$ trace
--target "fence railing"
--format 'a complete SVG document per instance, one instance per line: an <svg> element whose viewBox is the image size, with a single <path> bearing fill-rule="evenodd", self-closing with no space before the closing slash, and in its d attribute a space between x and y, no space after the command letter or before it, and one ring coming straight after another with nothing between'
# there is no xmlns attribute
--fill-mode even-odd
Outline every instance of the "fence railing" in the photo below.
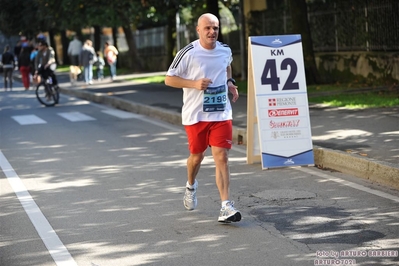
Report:
<svg viewBox="0 0 399 266"><path fill-rule="evenodd" d="M319 52L360 51L394 51L399 50L399 0L326 0L308 2L308 18L310 25L314 51ZM251 12L251 16L247 18L249 29L248 35L253 36L291 34L291 20L289 7L281 5L280 9ZM142 55L165 55L165 27L159 27L135 32L136 46ZM193 40L197 38L194 25L180 25L177 29L177 48L180 49ZM234 31L224 35L225 42L229 44L233 51L239 51L239 31Z"/></svg>
<svg viewBox="0 0 399 266"><path fill-rule="evenodd" d="M308 17L315 52L316 51L387 51L399 50L399 1L395 0L329 0L324 1L314 1L308 3ZM286 34L291 33L291 19L289 15L289 7L284 6L277 10L267 10L259 12L252 12L251 16L248 20L250 31L250 35L265 35Z"/></svg>

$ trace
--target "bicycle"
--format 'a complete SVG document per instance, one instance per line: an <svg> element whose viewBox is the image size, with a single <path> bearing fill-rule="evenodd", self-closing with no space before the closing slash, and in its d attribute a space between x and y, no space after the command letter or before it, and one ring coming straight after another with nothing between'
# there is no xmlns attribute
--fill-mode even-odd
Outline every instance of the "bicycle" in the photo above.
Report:
<svg viewBox="0 0 399 266"><path fill-rule="evenodd" d="M55 106L53 105L58 104L59 100L59 89L53 86L51 77L47 78L47 79L43 80L37 85L36 90L36 96L39 102L48 107Z"/></svg>
<svg viewBox="0 0 399 266"><path fill-rule="evenodd" d="M36 96L39 102L47 107L50 107L55 105L59 103L59 89L53 85L52 79L49 75L49 77L45 79L42 78L36 88Z"/></svg>

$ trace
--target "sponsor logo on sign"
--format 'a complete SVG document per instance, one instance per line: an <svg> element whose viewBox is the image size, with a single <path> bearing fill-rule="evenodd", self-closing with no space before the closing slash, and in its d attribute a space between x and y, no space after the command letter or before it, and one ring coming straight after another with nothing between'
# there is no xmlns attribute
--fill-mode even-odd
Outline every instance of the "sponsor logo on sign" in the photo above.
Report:
<svg viewBox="0 0 399 266"><path fill-rule="evenodd" d="M271 138L275 139L279 138L279 132L277 131L272 131L271 134Z"/></svg>
<svg viewBox="0 0 399 266"><path fill-rule="evenodd" d="M298 127L300 123L300 119L296 119L298 120L291 120L278 122L271 120L269 123L270 128L289 128Z"/></svg>
<svg viewBox="0 0 399 266"><path fill-rule="evenodd" d="M297 105L296 102L296 97L281 97L277 98L269 98L268 101L269 106L292 106Z"/></svg>
<svg viewBox="0 0 399 266"><path fill-rule="evenodd" d="M302 131L300 130L292 130L288 131L281 131L280 134L282 137L287 139L288 138L295 138L302 137Z"/></svg>
<svg viewBox="0 0 399 266"><path fill-rule="evenodd" d="M289 116L298 116L299 112L298 108L289 108L287 109L278 109L268 110L268 116L271 117Z"/></svg>
<svg viewBox="0 0 399 266"><path fill-rule="evenodd" d="M296 163L292 160L292 159L288 159L283 163L286 165L291 165Z"/></svg>
<svg viewBox="0 0 399 266"><path fill-rule="evenodd" d="M302 137L302 131L300 130L289 130L287 131L271 131L271 138L276 139L281 139L279 138L286 139L290 139Z"/></svg>

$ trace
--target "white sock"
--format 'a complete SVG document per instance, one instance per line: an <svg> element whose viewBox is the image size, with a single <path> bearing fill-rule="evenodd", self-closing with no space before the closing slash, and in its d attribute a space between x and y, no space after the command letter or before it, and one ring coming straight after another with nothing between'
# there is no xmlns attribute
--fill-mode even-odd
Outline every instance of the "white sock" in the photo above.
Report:
<svg viewBox="0 0 399 266"><path fill-rule="evenodd" d="M186 187L190 189L194 189L194 187L195 181L193 185L190 185L188 181L186 183Z"/></svg>
<svg viewBox="0 0 399 266"><path fill-rule="evenodd" d="M229 204L230 200L224 200L226 201L222 201L222 208L226 206L228 202Z"/></svg>

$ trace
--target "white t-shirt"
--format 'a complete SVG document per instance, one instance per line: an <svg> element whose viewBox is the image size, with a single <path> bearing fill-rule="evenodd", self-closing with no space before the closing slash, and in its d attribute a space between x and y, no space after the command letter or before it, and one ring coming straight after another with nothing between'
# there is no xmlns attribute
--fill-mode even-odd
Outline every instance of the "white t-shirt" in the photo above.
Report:
<svg viewBox="0 0 399 266"><path fill-rule="evenodd" d="M208 78L213 81L208 90L202 91L192 88L183 88L183 97L182 120L182 125L191 125L201 121L224 121L232 119L232 108L228 97L227 76L227 67L232 63L232 56L231 49L226 45L216 41L216 48L210 50L206 49L201 46L198 39L179 51L166 74L168 76L178 76L185 79L195 80L203 78Z"/></svg>
<svg viewBox="0 0 399 266"><path fill-rule="evenodd" d="M74 56L79 56L82 49L82 42L76 39L74 39L69 43L68 50L68 54Z"/></svg>

